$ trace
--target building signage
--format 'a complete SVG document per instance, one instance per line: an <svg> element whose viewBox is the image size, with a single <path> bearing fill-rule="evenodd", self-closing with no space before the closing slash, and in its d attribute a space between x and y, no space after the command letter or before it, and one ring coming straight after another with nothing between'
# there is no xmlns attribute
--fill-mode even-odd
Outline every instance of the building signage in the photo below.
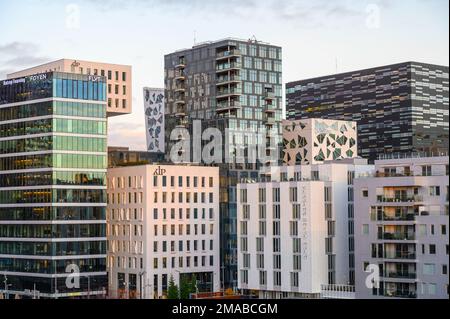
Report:
<svg viewBox="0 0 450 319"><path fill-rule="evenodd" d="M158 176L165 175L167 171L165 170L167 169L162 169L159 165L158 168L155 170L153 175L156 176Z"/></svg>
<svg viewBox="0 0 450 319"><path fill-rule="evenodd" d="M31 82L35 81L46 80L47 78L47 74L36 74L38 75L33 75L26 78L25 77L21 78L13 79L9 80L5 80L2 82L3 86L7 86L16 84L25 83L27 78Z"/></svg>

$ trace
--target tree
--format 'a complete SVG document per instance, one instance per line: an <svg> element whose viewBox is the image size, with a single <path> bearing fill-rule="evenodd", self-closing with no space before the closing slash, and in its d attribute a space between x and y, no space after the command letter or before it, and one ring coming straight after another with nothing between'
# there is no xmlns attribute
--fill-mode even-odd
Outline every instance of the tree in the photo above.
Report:
<svg viewBox="0 0 450 319"><path fill-rule="evenodd" d="M169 282L168 293L167 297L169 298L167 299L178 299L180 298L178 286L175 283L173 276L171 276Z"/></svg>
<svg viewBox="0 0 450 319"><path fill-rule="evenodd" d="M191 290L190 288L190 284L186 277L187 276L181 276L180 285L180 299L189 299L190 297Z"/></svg>
<svg viewBox="0 0 450 319"><path fill-rule="evenodd" d="M197 293L197 281L195 276L192 276L190 284L190 293L195 294Z"/></svg>

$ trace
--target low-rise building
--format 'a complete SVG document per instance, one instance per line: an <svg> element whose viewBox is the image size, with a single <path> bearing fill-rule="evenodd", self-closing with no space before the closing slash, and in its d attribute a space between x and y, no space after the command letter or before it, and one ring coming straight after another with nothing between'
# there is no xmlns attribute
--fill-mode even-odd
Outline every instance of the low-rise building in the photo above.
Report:
<svg viewBox="0 0 450 319"><path fill-rule="evenodd" d="M269 168L272 181L243 180L238 186L238 267L239 287L243 292L257 291L260 298L319 298L324 295L330 297L333 291L342 291L341 298L354 298L353 249L354 245L353 234L353 181L356 176L374 171L372 166L362 159L346 159L341 161L327 162L322 164L274 167Z"/></svg>
<svg viewBox="0 0 450 319"><path fill-rule="evenodd" d="M423 157L385 159L375 162L376 174L355 180L355 214L356 270L356 298L412 298L425 299L448 298L449 230L449 156Z"/></svg>
<svg viewBox="0 0 450 319"><path fill-rule="evenodd" d="M183 278L190 281L195 277L198 292L215 292L220 290L219 207L219 168L209 167L166 165L140 165L134 166L108 168L108 186L107 233L109 245L108 253L109 295L114 298L141 298L146 299L163 298L167 295L168 287L171 277L179 287Z"/></svg>

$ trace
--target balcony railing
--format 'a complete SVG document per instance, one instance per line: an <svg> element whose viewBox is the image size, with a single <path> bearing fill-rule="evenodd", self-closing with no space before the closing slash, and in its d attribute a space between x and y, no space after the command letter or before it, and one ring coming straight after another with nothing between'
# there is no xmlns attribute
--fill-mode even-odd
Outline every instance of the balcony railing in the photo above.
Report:
<svg viewBox="0 0 450 319"><path fill-rule="evenodd" d="M384 292L384 296L388 297L401 298L417 298L417 296L416 292L412 291L399 291L401 290L395 291L391 291L387 290Z"/></svg>
<svg viewBox="0 0 450 319"><path fill-rule="evenodd" d="M217 53L216 58L219 59L231 57L236 57L241 55L241 51L237 49L232 49L234 50L225 51Z"/></svg>
<svg viewBox="0 0 450 319"><path fill-rule="evenodd" d="M392 233L386 232L381 235L383 236L378 236L378 239L385 240L415 240L415 235L410 233L406 233L398 232Z"/></svg>
<svg viewBox="0 0 450 319"><path fill-rule="evenodd" d="M217 112L224 112L230 110L235 110L240 108L241 107L240 102L234 101L235 102L230 102L217 104L216 111Z"/></svg>
<svg viewBox="0 0 450 319"><path fill-rule="evenodd" d="M391 271L386 271L384 277L390 278L409 279L416 279L417 275L415 272L409 272Z"/></svg>
<svg viewBox="0 0 450 319"><path fill-rule="evenodd" d="M384 258L389 259L402 259L411 260L416 259L416 252L414 251L407 251L403 252L387 252L384 254Z"/></svg>
<svg viewBox="0 0 450 319"><path fill-rule="evenodd" d="M264 91L264 99L268 100L272 100L275 99L275 93L270 91L266 91L265 93Z"/></svg>
<svg viewBox="0 0 450 319"><path fill-rule="evenodd" d="M219 77L217 80L217 84L221 84L231 82L239 82L241 81L241 77L238 75L230 75L232 76Z"/></svg>
<svg viewBox="0 0 450 319"><path fill-rule="evenodd" d="M394 215L395 216L384 214L382 220L383 221L414 221L416 216L415 215L414 213L406 213L408 214Z"/></svg>
<svg viewBox="0 0 450 319"><path fill-rule="evenodd" d="M218 98L225 97L232 95L240 95L242 94L242 90L238 88L232 88L230 89L218 90L217 93L216 97Z"/></svg>
<svg viewBox="0 0 450 319"><path fill-rule="evenodd" d="M231 69L238 69L242 68L242 64L237 62L231 62L233 63L229 63L217 64L216 69L217 72L227 71Z"/></svg>
<svg viewBox="0 0 450 319"><path fill-rule="evenodd" d="M399 197L378 196L377 200L378 202L387 203L402 203L417 202L421 202L423 201L423 197L419 195L415 195L413 196L397 196Z"/></svg>

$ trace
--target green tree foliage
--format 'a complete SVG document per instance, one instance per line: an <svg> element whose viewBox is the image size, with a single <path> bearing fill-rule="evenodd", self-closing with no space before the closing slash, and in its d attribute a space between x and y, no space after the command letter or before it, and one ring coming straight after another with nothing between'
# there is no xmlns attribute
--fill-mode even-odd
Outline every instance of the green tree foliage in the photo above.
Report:
<svg viewBox="0 0 450 319"><path fill-rule="evenodd" d="M179 291L178 287L175 283L173 276L171 276L169 281L168 294L168 299L179 299Z"/></svg>

